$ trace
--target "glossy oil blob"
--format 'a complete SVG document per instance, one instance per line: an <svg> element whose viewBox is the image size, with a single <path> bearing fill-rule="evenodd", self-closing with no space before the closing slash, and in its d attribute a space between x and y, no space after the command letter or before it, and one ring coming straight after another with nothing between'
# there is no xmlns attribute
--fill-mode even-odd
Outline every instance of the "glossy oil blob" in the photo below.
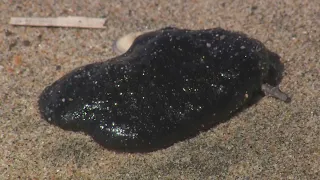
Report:
<svg viewBox="0 0 320 180"><path fill-rule="evenodd" d="M279 78L278 67L282 66L279 61L274 59L272 55L259 41L252 39L241 33L232 32L221 29L195 30L189 30L173 28L165 28L159 30L146 33L137 37L127 52L108 61L91 64L78 68L69 73L46 88L41 95L39 101L39 109L44 119L53 124L67 130L82 131L92 136L94 140L108 149L123 152L148 152L167 147L178 141L194 136L202 130L207 129L230 118L237 111L252 101L255 95L260 93L262 84L267 83L275 85Z"/></svg>

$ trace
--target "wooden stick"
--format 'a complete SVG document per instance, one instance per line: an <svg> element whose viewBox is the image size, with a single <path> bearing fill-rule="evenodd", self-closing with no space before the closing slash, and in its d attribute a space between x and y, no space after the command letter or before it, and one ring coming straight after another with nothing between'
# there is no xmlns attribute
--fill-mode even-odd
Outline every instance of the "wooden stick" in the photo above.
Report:
<svg viewBox="0 0 320 180"><path fill-rule="evenodd" d="M69 16L67 17L47 18L41 18L35 17L35 18L15 17L11 17L9 24L13 25L26 26L35 26L54 27L67 27L88 28L107 28L104 26L106 19L107 18L93 18L83 17L73 16Z"/></svg>

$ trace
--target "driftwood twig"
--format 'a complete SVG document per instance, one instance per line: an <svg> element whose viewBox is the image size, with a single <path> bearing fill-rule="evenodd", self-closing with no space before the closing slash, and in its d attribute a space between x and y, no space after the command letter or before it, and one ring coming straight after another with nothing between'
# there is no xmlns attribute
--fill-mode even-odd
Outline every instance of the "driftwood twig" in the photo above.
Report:
<svg viewBox="0 0 320 180"><path fill-rule="evenodd" d="M46 18L32 17L11 17L9 24L13 25L28 26L35 26L54 27L66 27L87 28L106 28L104 24L105 24L106 18L94 18L75 16L69 16L67 17Z"/></svg>

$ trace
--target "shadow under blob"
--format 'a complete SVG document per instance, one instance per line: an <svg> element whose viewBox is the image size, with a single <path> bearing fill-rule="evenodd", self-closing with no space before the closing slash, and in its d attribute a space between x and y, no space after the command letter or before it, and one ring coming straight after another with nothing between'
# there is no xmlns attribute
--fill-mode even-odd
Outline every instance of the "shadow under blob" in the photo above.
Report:
<svg viewBox="0 0 320 180"><path fill-rule="evenodd" d="M121 152L150 152L168 147L177 142L196 136L199 132L207 130L229 119L244 108L257 102L261 96L261 86L266 83L275 86L281 82L283 66L280 62L280 57L266 49L262 43L241 33L228 31L219 28L203 30L188 30L169 27L144 34L136 38L133 44L127 52L108 61L90 64L76 69L45 88L39 98L39 107L41 115L45 120L66 130L82 131L90 135L98 143L110 150Z"/></svg>

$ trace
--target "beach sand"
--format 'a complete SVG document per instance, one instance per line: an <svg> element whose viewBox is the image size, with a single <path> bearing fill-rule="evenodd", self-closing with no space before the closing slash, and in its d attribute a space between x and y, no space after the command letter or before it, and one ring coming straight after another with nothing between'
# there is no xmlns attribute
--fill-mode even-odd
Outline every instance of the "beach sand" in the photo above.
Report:
<svg viewBox="0 0 320 180"><path fill-rule="evenodd" d="M135 0L110 1L88 0L71 1L67 0L45 0L23 1L1 0L0 5L0 140L0 179L215 179L318 179L320 175L320 19L320 0L294 0L279 1L267 0L228 0L224 1L210 0L171 1L167 0L155 1ZM45 87L76 67L95 62L103 61L115 56L111 47L114 40L130 32L166 27L171 26L192 29L199 29L219 27L230 30L243 32L261 41L272 51L279 55L285 67L284 75L280 87L285 92L292 96L292 102L287 104L273 98L265 97L226 122L189 140L180 142L166 149L146 154L121 154L106 150L93 141L90 137L82 133L69 132L49 124L40 117L37 105L38 96ZM48 28L44 27L21 27L8 25L9 19L13 17L45 17L70 16L107 17L106 29Z"/></svg>

